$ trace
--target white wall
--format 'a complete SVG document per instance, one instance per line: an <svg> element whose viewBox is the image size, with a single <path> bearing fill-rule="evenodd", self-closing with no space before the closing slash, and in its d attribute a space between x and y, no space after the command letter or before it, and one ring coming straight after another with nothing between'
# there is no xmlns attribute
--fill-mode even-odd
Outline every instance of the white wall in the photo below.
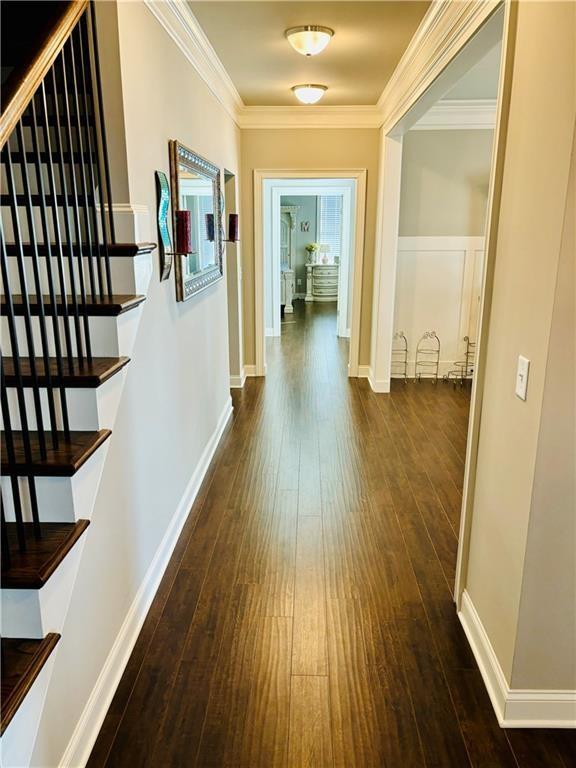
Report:
<svg viewBox="0 0 576 768"><path fill-rule="evenodd" d="M33 766L57 766L150 565L189 482L229 400L226 283L224 279L186 303L176 303L174 277L160 284L156 258L154 271L100 487L56 661L33 758ZM125 122L130 201L116 198L116 202L147 206L152 216L155 204L154 170L169 171L168 140L175 137L219 166L238 174L240 133L150 11L141 2L99 3L98 13L118 14L122 80L120 90ZM101 39L103 59L113 55L113 40Z"/></svg>
<svg viewBox="0 0 576 768"><path fill-rule="evenodd" d="M399 235L404 236L483 236L484 232L493 135L493 130L411 130L403 137L402 174Z"/></svg>
<svg viewBox="0 0 576 768"><path fill-rule="evenodd" d="M484 256L484 239L477 237L400 237L398 248L394 331L403 331L408 341L408 376L413 378L416 346L424 332L434 330L440 339L441 347L439 374L443 375L454 368L454 361L464 359L465 347L464 336L476 341L479 304ZM394 376L400 377L397 370Z"/></svg>

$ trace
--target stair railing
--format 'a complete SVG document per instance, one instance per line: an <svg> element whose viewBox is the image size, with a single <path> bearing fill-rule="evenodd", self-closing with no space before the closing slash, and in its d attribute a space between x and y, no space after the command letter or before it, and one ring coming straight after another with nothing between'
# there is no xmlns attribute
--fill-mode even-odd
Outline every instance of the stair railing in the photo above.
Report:
<svg viewBox="0 0 576 768"><path fill-rule="evenodd" d="M2 455L2 551L4 563L9 566L11 545L25 552L27 536L42 536L33 465L47 460L50 451L71 439L65 377L86 366L93 358L88 308L113 296L109 246L115 242L110 177L104 119L94 7L85 0L71 2L46 43L18 85L0 117L0 143L2 170L0 254L2 281L2 310L7 331L1 362ZM16 541L8 540L6 515L16 521Z"/></svg>

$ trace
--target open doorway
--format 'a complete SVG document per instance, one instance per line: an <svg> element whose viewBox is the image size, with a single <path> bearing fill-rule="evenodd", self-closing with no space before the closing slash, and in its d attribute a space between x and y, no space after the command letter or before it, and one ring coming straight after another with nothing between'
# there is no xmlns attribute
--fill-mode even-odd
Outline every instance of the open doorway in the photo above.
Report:
<svg viewBox="0 0 576 768"><path fill-rule="evenodd" d="M333 307L334 319L334 334L349 340L348 375L356 376L358 371L360 295L364 239L364 223L366 171L277 172L255 171L255 219L257 223L255 240L256 262L256 375L265 375L265 337L281 336L283 319L288 324L296 303L302 311L306 305L325 305L325 316Z"/></svg>
<svg viewBox="0 0 576 768"><path fill-rule="evenodd" d="M466 427L460 438L465 460L459 479L461 491L457 517L454 521L457 549L451 575L455 577L454 599L460 606L471 522L470 506L474 483L483 381L483 360L489 317L493 254L491 210L498 191L502 107L506 81L501 71L507 51L501 42L506 39L511 16L508 6L499 6L416 100L383 129L381 154L380 247L375 268L375 296L371 359L371 385L377 391L388 392L395 386L406 387L394 381L396 377L433 378L437 394L457 391L441 380L445 377L473 386L466 391ZM436 230L407 234L407 198L411 199L409 214L423 222L465 222L468 229L449 232ZM459 151L458 170L468 167L468 176L457 184L449 175L450 158ZM474 138L477 143L472 153L485 164L481 172L468 166L471 153L464 145ZM449 196L464 182L465 193L458 196L458 205L467 200L461 211ZM439 131L444 149L430 146ZM445 420L437 419L443 433L450 416L444 409ZM410 183L410 161L420 167ZM435 210L432 218L423 214L428 208ZM472 131L486 131L483 139ZM418 367L417 357L426 362ZM489 154L488 173L484 169Z"/></svg>

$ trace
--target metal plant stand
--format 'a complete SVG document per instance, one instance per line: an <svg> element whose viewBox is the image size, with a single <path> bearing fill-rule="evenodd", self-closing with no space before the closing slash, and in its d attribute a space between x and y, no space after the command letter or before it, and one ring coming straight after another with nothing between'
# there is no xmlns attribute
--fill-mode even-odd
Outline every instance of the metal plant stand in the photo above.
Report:
<svg viewBox="0 0 576 768"><path fill-rule="evenodd" d="M449 381L453 381L454 387L459 380L461 386L463 386L465 381L472 378L474 373L475 363L476 342L471 341L468 336L464 336L465 350L464 360L454 361L454 367L444 376L444 380Z"/></svg>
<svg viewBox="0 0 576 768"><path fill-rule="evenodd" d="M391 359L391 373L394 375L403 377L405 383L407 383L408 344L407 339L402 331L397 331L393 337L393 343Z"/></svg>
<svg viewBox="0 0 576 768"><path fill-rule="evenodd" d="M435 331L426 331L420 339L416 348L415 367L415 378L418 382L424 378L432 379L436 383L438 378L440 355L440 341Z"/></svg>

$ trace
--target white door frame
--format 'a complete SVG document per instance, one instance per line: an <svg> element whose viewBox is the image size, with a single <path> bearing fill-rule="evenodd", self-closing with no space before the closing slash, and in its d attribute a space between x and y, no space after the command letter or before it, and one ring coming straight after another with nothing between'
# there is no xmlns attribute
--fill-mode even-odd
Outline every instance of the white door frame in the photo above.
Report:
<svg viewBox="0 0 576 768"><path fill-rule="evenodd" d="M255 280L255 376L264 376L266 372L265 355L265 300L264 289L265 267L264 258L266 237L264 215L264 182L270 180L301 180L354 179L356 187L354 225L354 237L350 337L350 349L348 369L348 375L352 377L358 376L360 319L364 246L364 229L366 198L366 169L322 169L305 171L289 170L273 170L255 169L254 174L254 222Z"/></svg>
<svg viewBox="0 0 576 768"><path fill-rule="evenodd" d="M398 247L403 134L443 95L468 68L486 53L491 38L498 31L502 44L496 125L494 137L487 211L485 266L481 300L479 336L477 340L476 371L472 389L454 598L459 610L466 582L485 369L487 332L489 323L497 232L497 213L502 180L511 84L511 67L517 10L511 0L471 0L467 7L459 3L439 3L431 7L423 25L411 42L383 95L382 102L385 113L381 130L381 140L372 322L371 355L369 378L372 388L378 392L390 392L390 378L397 251ZM466 47L466 56L454 59ZM460 19L454 14L462 10Z"/></svg>
<svg viewBox="0 0 576 768"><path fill-rule="evenodd" d="M282 197L319 197L327 195L340 195L343 199L342 221L342 241L345 245L340 262L337 304L337 336L350 337L350 331L347 321L349 312L348 301L349 285L352 281L351 269L353 262L351 256L354 250L355 222L352 220L356 197L356 179L335 179L333 185L327 180L305 180L296 186L292 180L284 179L279 180L265 179L263 183L264 275L264 291L265 335L279 337L281 332L280 289L281 276L280 272L281 226L279 222ZM268 302L272 296L273 313L271 326ZM266 281L271 269L272 291ZM270 253L272 257L272 264L267 257Z"/></svg>

